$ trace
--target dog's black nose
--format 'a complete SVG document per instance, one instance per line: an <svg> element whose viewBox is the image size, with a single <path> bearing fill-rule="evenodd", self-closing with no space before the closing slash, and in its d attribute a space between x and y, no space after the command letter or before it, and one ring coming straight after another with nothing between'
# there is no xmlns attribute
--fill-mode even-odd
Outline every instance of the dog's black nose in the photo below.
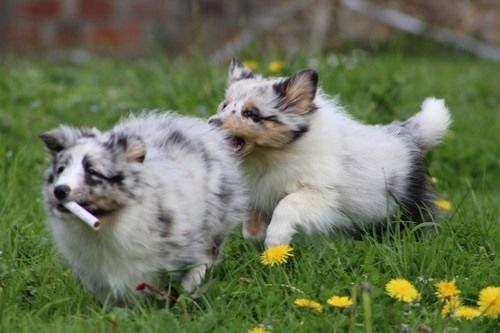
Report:
<svg viewBox="0 0 500 333"><path fill-rule="evenodd" d="M66 185L59 185L54 188L54 194L57 199L61 200L66 198L70 192L70 187Z"/></svg>
<svg viewBox="0 0 500 333"><path fill-rule="evenodd" d="M209 119L208 123L212 125L220 127L222 125L222 121L218 118L214 118L216 117Z"/></svg>

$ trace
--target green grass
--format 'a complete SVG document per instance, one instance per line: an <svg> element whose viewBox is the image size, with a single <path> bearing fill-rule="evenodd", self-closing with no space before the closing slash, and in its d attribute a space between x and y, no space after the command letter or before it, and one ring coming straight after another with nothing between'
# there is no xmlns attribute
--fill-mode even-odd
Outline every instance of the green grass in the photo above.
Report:
<svg viewBox="0 0 500 333"><path fill-rule="evenodd" d="M432 95L445 98L455 120L446 141L428 156L432 175L438 179L436 186L441 196L452 201L453 209L439 226L438 232L417 241L411 231L377 242L370 239L359 241L343 238L296 241L293 260L285 267L271 268L259 264L260 248L243 240L237 230L230 238L225 249L223 262L210 272L202 287L204 291L193 297L182 295L178 304L164 310L138 303L134 309L104 308L76 281L55 252L44 219L40 191L46 155L37 135L61 123L107 128L129 112L146 108L178 111L205 118L214 111L223 94L227 68L212 65L199 56L173 62L164 58L130 62L100 59L78 66L37 61L10 60L0 66L0 281L0 332L97 332L102 331L243 332L259 324L272 325L272 332L327 332L342 331L365 332L367 311L362 305L360 284L369 285L364 294L371 304L371 323L374 332L398 332L404 323L415 333L419 324L431 325L434 332L492 332L500 330L498 319L479 319L469 322L456 319L441 319L432 284L437 280L455 278L466 303L473 304L481 287L500 284L500 225L499 221L500 155L500 65L447 53L420 57L385 51L379 54L342 58L339 65L333 67L324 59L319 61L320 81L327 93L340 95L343 103L355 116L369 123L405 118L417 111L422 99ZM333 294L347 294L354 290L358 294L355 313L342 312L327 308L320 315L293 307L294 298L305 297L323 302ZM415 306L407 307L389 298L384 292L384 286L392 277L404 277L413 282L422 294L422 300ZM284 75L307 65L304 59L289 60ZM271 59L260 60L261 68Z"/></svg>

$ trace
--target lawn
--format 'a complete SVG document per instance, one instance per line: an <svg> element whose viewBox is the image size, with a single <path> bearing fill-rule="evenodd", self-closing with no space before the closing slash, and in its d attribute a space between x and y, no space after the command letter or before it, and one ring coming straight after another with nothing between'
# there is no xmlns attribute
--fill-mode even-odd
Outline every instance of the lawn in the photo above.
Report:
<svg viewBox="0 0 500 333"><path fill-rule="evenodd" d="M441 318L441 305L434 293L434 282L455 278L465 304L474 305L481 288L500 284L500 65L446 52L417 55L385 51L376 53L350 53L342 57L325 57L314 62L320 74L320 83L328 94L339 94L343 104L358 118L368 123L387 122L396 118L403 119L416 112L426 95L445 98L454 120L445 142L429 153L428 160L440 196L451 202L452 208L432 235L416 240L414 230L389 236L379 242L369 238L359 241L341 237L297 240L293 243L294 255L286 266L266 267L259 260L261 248L243 240L238 229L230 236L225 249L223 262L210 272L199 291L192 295L181 295L177 304L163 309L140 303L132 309L102 307L75 279L56 253L45 225L40 191L43 172L47 158L38 134L61 123L108 128L123 115L144 109L174 110L199 117L208 117L222 98L227 67L213 65L201 57L195 56L176 61L161 57L131 62L109 59L96 59L77 65L8 58L0 67L0 260L0 332L87 332L110 331L126 332L149 331L180 332L242 332L261 324L268 325L272 332L365 332L367 323L376 332L424 332L426 325L436 332L500 332L499 319L480 318L469 321L458 318ZM385 283L396 277L406 278L414 284L422 296L419 302L408 306L390 298L384 291ZM334 309L325 303L332 294L347 295L354 292L357 303L352 311ZM320 314L293 306L295 298L307 298L322 302L324 309ZM307 66L305 58L287 60L283 75ZM255 59L265 73L272 57Z"/></svg>

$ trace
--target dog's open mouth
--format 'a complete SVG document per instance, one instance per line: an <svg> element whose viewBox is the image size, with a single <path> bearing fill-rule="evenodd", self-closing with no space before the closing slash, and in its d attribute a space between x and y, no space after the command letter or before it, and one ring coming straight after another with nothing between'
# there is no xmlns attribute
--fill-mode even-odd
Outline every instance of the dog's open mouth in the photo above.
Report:
<svg viewBox="0 0 500 333"><path fill-rule="evenodd" d="M246 144L246 142L243 138L236 136L232 136L230 139L231 145L236 153L240 153L244 148Z"/></svg>

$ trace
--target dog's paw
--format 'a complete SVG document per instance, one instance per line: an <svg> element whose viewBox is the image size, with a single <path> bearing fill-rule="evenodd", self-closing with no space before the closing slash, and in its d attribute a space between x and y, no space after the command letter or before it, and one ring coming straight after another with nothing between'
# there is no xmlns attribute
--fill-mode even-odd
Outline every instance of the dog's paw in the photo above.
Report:
<svg viewBox="0 0 500 333"><path fill-rule="evenodd" d="M186 273L181 282L182 287L189 293L193 291L202 281L204 277L207 270L207 266L203 264L197 266L192 268Z"/></svg>
<svg viewBox="0 0 500 333"><path fill-rule="evenodd" d="M270 234L268 233L266 237L264 242L266 250L268 248L270 248L275 246L284 245L288 245L291 241L291 237L288 235L279 233L275 234Z"/></svg>

